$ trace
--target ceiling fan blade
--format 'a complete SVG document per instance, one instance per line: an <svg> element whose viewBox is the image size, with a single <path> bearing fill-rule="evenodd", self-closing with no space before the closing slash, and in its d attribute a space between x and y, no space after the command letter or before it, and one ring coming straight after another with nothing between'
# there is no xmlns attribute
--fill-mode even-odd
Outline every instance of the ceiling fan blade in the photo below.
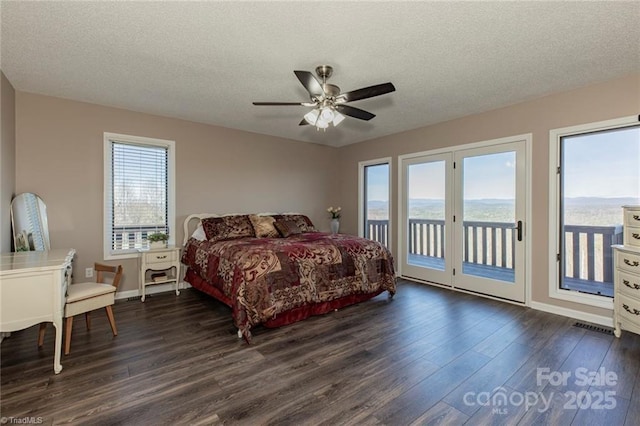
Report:
<svg viewBox="0 0 640 426"><path fill-rule="evenodd" d="M309 124L306 119L303 118L301 122L300 121L299 126L308 125L309 125Z"/></svg>
<svg viewBox="0 0 640 426"><path fill-rule="evenodd" d="M378 96L389 93L395 91L395 87L392 83L388 82L389 83L380 84L359 89L341 94L337 97L340 100L344 99L344 102L350 102L373 97Z"/></svg>
<svg viewBox="0 0 640 426"><path fill-rule="evenodd" d="M345 115L366 121L370 120L375 117L375 114L365 111L361 109L346 105L338 104L340 105L335 105L335 109L339 112Z"/></svg>
<svg viewBox="0 0 640 426"><path fill-rule="evenodd" d="M308 103L294 102L253 102L253 105L260 106L307 106Z"/></svg>
<svg viewBox="0 0 640 426"><path fill-rule="evenodd" d="M320 97L325 95L324 91L321 85L312 73L307 71L294 71L296 76L312 97Z"/></svg>

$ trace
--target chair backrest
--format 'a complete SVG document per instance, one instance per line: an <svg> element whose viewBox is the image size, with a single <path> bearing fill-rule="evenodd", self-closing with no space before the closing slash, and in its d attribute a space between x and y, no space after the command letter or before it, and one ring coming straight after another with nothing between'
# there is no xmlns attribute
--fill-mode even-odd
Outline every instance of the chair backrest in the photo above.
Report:
<svg viewBox="0 0 640 426"><path fill-rule="evenodd" d="M104 283L105 273L109 273L114 274L111 284L112 285L117 288L120 282L122 276L123 270L122 265L115 266L111 266L98 263L94 263L94 268L96 272L96 282L100 283Z"/></svg>

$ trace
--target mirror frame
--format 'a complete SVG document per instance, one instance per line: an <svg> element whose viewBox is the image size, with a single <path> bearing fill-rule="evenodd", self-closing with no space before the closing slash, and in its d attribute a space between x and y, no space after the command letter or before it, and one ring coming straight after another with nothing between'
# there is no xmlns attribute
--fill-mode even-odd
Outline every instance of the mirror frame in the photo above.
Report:
<svg viewBox="0 0 640 426"><path fill-rule="evenodd" d="M11 220L14 251L37 251L50 250L50 241L46 208L46 204L37 194L31 193L22 193L15 196L11 203Z"/></svg>

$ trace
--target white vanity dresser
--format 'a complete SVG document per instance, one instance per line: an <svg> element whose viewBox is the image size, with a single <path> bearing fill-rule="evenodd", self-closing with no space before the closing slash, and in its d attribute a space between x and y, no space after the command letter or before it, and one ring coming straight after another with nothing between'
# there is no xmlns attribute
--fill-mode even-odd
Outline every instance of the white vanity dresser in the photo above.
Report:
<svg viewBox="0 0 640 426"><path fill-rule="evenodd" d="M640 334L640 206L624 206L623 245L613 245L615 266L614 275L614 332L616 337L620 337L622 329Z"/></svg>
<svg viewBox="0 0 640 426"><path fill-rule="evenodd" d="M46 251L32 251L0 254L0 332L11 332L24 329L42 322L52 322L56 328L54 362L54 371L57 375L63 369L60 361L62 342L62 327L67 287L71 282L72 262L75 253L75 249L55 249ZM34 351L36 346L34 341Z"/></svg>

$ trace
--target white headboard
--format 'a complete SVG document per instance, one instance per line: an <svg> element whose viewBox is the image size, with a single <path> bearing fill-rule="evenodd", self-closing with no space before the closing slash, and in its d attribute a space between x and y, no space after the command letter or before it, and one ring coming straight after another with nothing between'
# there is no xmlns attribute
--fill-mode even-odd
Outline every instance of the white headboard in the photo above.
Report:
<svg viewBox="0 0 640 426"><path fill-rule="evenodd" d="M185 246L190 237L193 233L202 219L209 217L218 217L223 216L213 213L201 213L197 214L192 214L188 216L184 221L183 228L184 232L183 241L183 246Z"/></svg>

